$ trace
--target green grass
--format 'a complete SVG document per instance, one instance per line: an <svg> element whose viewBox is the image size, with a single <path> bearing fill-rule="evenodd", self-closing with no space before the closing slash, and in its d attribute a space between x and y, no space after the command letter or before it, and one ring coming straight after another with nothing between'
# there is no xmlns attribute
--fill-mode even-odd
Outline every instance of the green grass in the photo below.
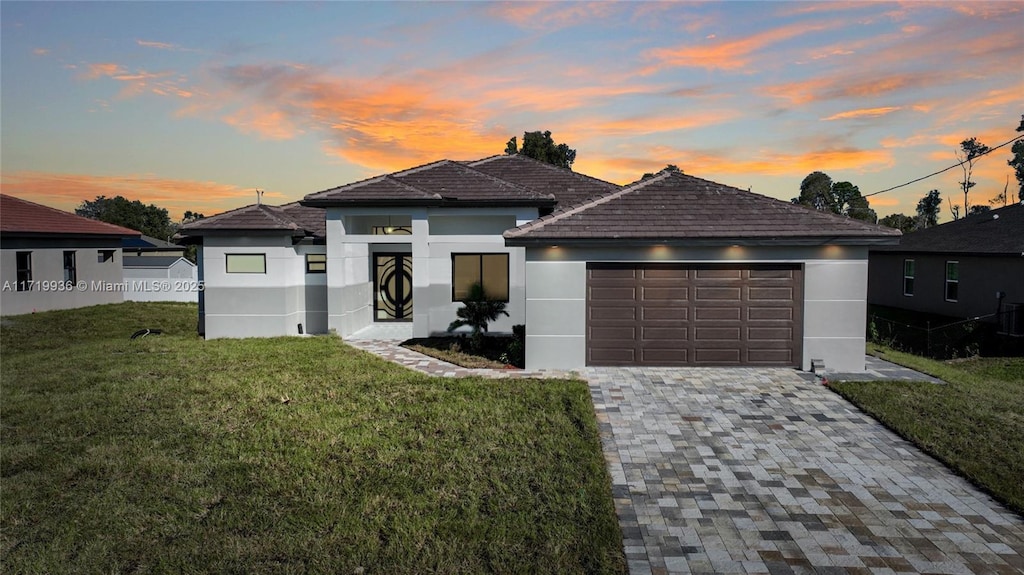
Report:
<svg viewBox="0 0 1024 575"><path fill-rule="evenodd" d="M351 348L332 337L204 341L194 335L194 305L124 304L5 318L0 333L2 387L0 453L0 573L352 573L362 566L366 573L624 573L624 557L592 405L585 384L578 381L501 381L429 378ZM138 328L161 328L165 334L129 341L128 336Z"/></svg>
<svg viewBox="0 0 1024 575"><path fill-rule="evenodd" d="M1020 513L1024 513L1024 382L1024 358L976 358L964 360L936 361L871 345L868 351L891 361L940 378L948 384L943 385L889 381L877 382L834 382L829 385L862 409L945 463Z"/></svg>

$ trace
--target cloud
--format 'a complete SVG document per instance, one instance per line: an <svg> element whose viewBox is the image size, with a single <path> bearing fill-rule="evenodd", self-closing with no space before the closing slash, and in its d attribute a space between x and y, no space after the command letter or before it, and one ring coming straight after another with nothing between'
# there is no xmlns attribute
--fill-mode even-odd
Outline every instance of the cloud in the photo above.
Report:
<svg viewBox="0 0 1024 575"><path fill-rule="evenodd" d="M140 69L129 71L124 67L115 63L91 63L87 65L87 70L78 76L84 80L97 80L103 78L108 78L124 84L119 95L126 98L148 92L163 96L174 96L182 98L190 98L195 95L195 91L182 87L187 80L173 71L150 72Z"/></svg>
<svg viewBox="0 0 1024 575"><path fill-rule="evenodd" d="M108 175L74 174L32 171L17 171L2 174L2 189L4 193L73 212L84 200L92 200L101 195L110 197L118 195L168 209L172 219L179 219L185 209L210 214L252 203L256 200L253 190L216 182L166 178L150 174ZM284 199L285 195L275 192L268 192L264 197Z"/></svg>
<svg viewBox="0 0 1024 575"><path fill-rule="evenodd" d="M887 107L868 108L862 109L852 110L835 114L822 119L825 121L830 121L848 119L875 118L887 115L902 109L902 107L896 106L889 106Z"/></svg>
<svg viewBox="0 0 1024 575"><path fill-rule="evenodd" d="M50 50L46 48L37 48L33 49L32 53L37 56L44 56L49 54Z"/></svg>
<svg viewBox="0 0 1024 575"><path fill-rule="evenodd" d="M767 30L742 38L730 40L720 39L714 36L708 38L708 42L698 45L684 45L668 48L656 48L646 51L643 56L654 63L640 71L643 76L668 68L683 67L716 70L743 70L749 68L755 57L762 55L767 47L810 33L838 27L839 22L811 24L805 23L789 25Z"/></svg>
<svg viewBox="0 0 1024 575"><path fill-rule="evenodd" d="M257 133L262 139L279 140L285 140L293 138L302 132L288 116L285 112L268 108L263 105L257 104L250 107L241 109L232 114L223 117L223 121L245 133Z"/></svg>
<svg viewBox="0 0 1024 575"><path fill-rule="evenodd" d="M606 19L620 10L620 6L612 2L573 2L567 3L517 1L513 2L501 2L490 5L487 11L492 16L520 27L525 28L551 31L584 24L590 21Z"/></svg>

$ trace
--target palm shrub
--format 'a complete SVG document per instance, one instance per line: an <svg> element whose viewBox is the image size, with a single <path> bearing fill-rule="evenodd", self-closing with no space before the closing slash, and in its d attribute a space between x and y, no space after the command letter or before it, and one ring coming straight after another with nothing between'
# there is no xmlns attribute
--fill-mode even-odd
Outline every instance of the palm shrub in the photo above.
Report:
<svg viewBox="0 0 1024 575"><path fill-rule="evenodd" d="M470 343L471 348L476 352L483 348L483 334L487 332L489 323L498 319L500 315L510 316L505 309L507 303L489 298L480 282L475 282L470 286L468 294L461 307L456 312L457 319L448 326L449 333L459 327L468 326L472 328Z"/></svg>

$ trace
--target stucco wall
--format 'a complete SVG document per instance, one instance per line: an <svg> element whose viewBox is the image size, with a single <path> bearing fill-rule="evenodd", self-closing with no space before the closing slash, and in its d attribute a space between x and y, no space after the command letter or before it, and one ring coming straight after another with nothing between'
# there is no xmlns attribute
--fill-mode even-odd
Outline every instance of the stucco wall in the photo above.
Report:
<svg viewBox="0 0 1024 575"><path fill-rule="evenodd" d="M326 332L326 274L306 274L305 269L305 253L325 253L324 246L306 245L293 245L290 237L209 237L204 238L201 254L203 261L205 332L207 339L226 337L268 337ZM226 273L226 254L266 254L266 273Z"/></svg>
<svg viewBox="0 0 1024 575"><path fill-rule="evenodd" d="M30 240L5 238L0 255L0 315L12 315L59 309L69 309L124 301L122 262L119 240ZM15 253L20 251L32 251L32 278L34 282L44 282L34 286L31 291L17 291L17 259ZM64 282L63 255L64 251L76 251L76 273L78 282L74 289L66 290L58 289L57 282ZM111 259L105 262L98 262L98 250L114 250Z"/></svg>
<svg viewBox="0 0 1024 575"><path fill-rule="evenodd" d="M573 369L585 366L586 332L586 262L630 262L647 261L689 263L761 263L768 262L801 264L804 270L803 369L810 369L811 359L822 359L829 369L845 371L864 371L864 360L867 271L867 249L852 247L764 248L740 247L710 248L673 248L661 246L646 248L601 249L529 248L526 257L526 349L528 369Z"/></svg>
<svg viewBox="0 0 1024 575"><path fill-rule="evenodd" d="M872 251L870 257L868 301L873 304L906 309L958 318L982 317L996 312L997 305L996 292L1005 292L1004 303L1024 303L1024 257L903 254ZM947 261L959 261L959 281L957 302L945 301L945 265ZM903 294L903 261L912 258L915 262L914 294L910 297Z"/></svg>

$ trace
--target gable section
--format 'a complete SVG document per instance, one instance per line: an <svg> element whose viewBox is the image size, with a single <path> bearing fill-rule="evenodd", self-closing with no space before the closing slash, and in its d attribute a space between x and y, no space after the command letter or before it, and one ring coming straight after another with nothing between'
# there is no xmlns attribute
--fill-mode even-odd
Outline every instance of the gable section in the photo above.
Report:
<svg viewBox="0 0 1024 575"><path fill-rule="evenodd" d="M558 203L559 207L566 208L619 189L619 185L548 164L522 155L517 154L492 156L467 164L475 169L501 179L515 183L540 193L553 195Z"/></svg>

